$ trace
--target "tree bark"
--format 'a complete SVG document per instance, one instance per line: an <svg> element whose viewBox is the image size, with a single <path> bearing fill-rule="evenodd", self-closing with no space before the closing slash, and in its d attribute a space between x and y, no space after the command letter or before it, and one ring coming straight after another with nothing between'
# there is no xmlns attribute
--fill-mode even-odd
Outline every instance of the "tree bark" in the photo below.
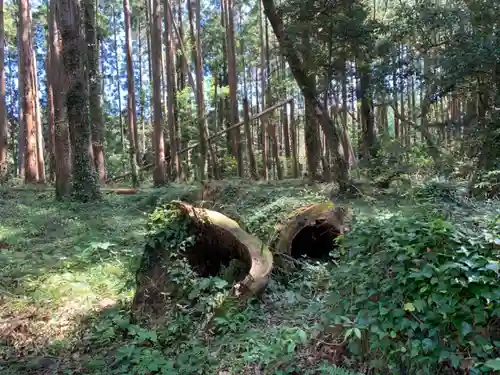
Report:
<svg viewBox="0 0 500 375"><path fill-rule="evenodd" d="M23 94L21 98L22 103L24 130L24 136L25 156L24 160L25 172L25 182L28 183L38 182L38 176L36 146L36 125L34 115L34 88L32 80L33 76L33 55L31 37L31 24L29 14L30 5L28 0L20 0L19 4L20 20L20 50L21 68L20 77L23 90Z"/></svg>
<svg viewBox="0 0 500 375"><path fill-rule="evenodd" d="M320 178L318 169L319 167L322 153L320 131L316 117L314 114L314 108L312 104L306 100L305 107L305 114L304 133L308 176L311 181L315 181ZM303 54L302 58L304 73L310 81L312 87L316 87L316 77L312 68L314 56L310 52L312 47L310 39L310 25L307 25L302 33L302 43L307 54ZM309 11L305 3L302 8L301 12L306 20ZM328 171L330 169L326 166Z"/></svg>
<svg viewBox="0 0 500 375"><path fill-rule="evenodd" d="M34 100L34 118L36 126L36 145L37 155L38 183L45 183L46 179L45 169L44 146L42 123L40 104L38 96L39 89L39 85L37 73L37 67L36 54L33 49L33 66L32 70L33 74L32 79L33 89L35 94L33 98ZM31 11L30 13L30 21L31 19Z"/></svg>
<svg viewBox="0 0 500 375"><path fill-rule="evenodd" d="M252 178L258 181L259 177L257 170L256 162L252 142L252 137L250 125L250 120L248 100L245 96L243 103L244 107L244 113L245 131L247 142L247 147L249 160L250 172Z"/></svg>
<svg viewBox="0 0 500 375"><path fill-rule="evenodd" d="M228 67L229 89L231 125L235 124L239 122L237 92L237 76L236 59L235 42L234 21L232 0L225 0L226 4L225 10L226 18L226 35ZM238 176L241 177L244 175L243 164L243 160L241 150L241 134L239 128L233 131L236 147L233 151L233 155L236 158L238 170Z"/></svg>
<svg viewBox="0 0 500 375"><path fill-rule="evenodd" d="M173 17L168 10L168 6L164 6L165 42L166 54L166 68L167 94L167 119L170 144L170 159L172 174L172 178L177 179L180 175L180 171L181 167L178 152L178 138L176 128L176 103L177 99L176 94L176 80L175 63L174 59L175 55L175 44L172 24L173 22ZM164 0L168 2L172 0Z"/></svg>
<svg viewBox="0 0 500 375"><path fill-rule="evenodd" d="M104 184L107 178L106 173L104 153L104 125L101 101L101 79L99 69L99 45L97 35L96 12L94 0L85 0L85 32L88 51L88 61L89 99L91 131L93 158L93 163L97 172L101 184Z"/></svg>
<svg viewBox="0 0 500 375"><path fill-rule="evenodd" d="M276 122L272 117L266 115L267 131L269 138L271 142L271 154L275 164L276 170L276 176L279 181L283 178L283 173L279 156L278 136L276 131L277 127ZM270 65L271 59L270 53L269 38L269 34L267 22L266 21L265 28L265 55L267 77L268 81L271 81L271 69ZM266 99L266 106L272 106L273 98L271 90L271 87L268 83L265 93L263 93ZM272 163L269 159L269 169L273 168L272 167Z"/></svg>
<svg viewBox="0 0 500 375"><path fill-rule="evenodd" d="M118 31L117 24L117 16L113 5L112 9L113 21L113 36L115 55L115 64L116 76L115 76L118 95L118 113L120 128L122 151L125 151L125 132L124 128L122 112L121 95L121 84L120 67L120 63L118 51L118 42L117 35ZM159 41L161 43L161 36Z"/></svg>
<svg viewBox="0 0 500 375"><path fill-rule="evenodd" d="M371 86L371 78L370 65L366 64L360 64L359 70L361 75L360 80L360 88L361 106L363 137L363 147L365 156L369 158L375 158L377 154L375 124L374 108L372 94L370 84Z"/></svg>
<svg viewBox="0 0 500 375"><path fill-rule="evenodd" d="M266 54L265 49L266 47L264 35L264 30L263 23L268 21L262 16L262 5L259 0L259 21L260 47L260 73L261 87L262 109L264 109L266 105L265 95L266 89L266 72L265 74L266 62L265 58ZM268 146L269 146L267 130L267 116L262 116L260 123L260 137L262 148L262 168L261 173L264 180L268 180ZM258 96L257 94L257 105L258 103Z"/></svg>
<svg viewBox="0 0 500 375"><path fill-rule="evenodd" d="M290 129L291 145L292 167L292 176L297 179L299 176L298 153L297 136L295 116L295 108L293 100L290 104Z"/></svg>
<svg viewBox="0 0 500 375"><path fill-rule="evenodd" d="M51 41L49 36L48 38L48 47L46 61L47 87L47 95L48 117L48 123L49 133L48 140L49 172L49 181L55 181L55 171L56 173L55 162L56 158L55 157L55 129L54 106L54 97L53 82L51 62L51 56L50 49ZM49 30L51 26L50 17L50 8L48 16ZM50 30L49 33L50 36Z"/></svg>
<svg viewBox="0 0 500 375"><path fill-rule="evenodd" d="M4 1L0 0L0 183L5 182L8 177L8 123L6 113L6 103L5 99L6 95L6 82L4 62L5 42L4 15Z"/></svg>
<svg viewBox="0 0 500 375"><path fill-rule="evenodd" d="M66 96L66 105L68 121L71 125L70 132L70 140L72 144L73 177L72 196L77 200L84 202L93 201L100 198L101 194L91 156L92 152L91 135L89 115L88 77L86 75L86 62L88 50L82 31L82 14L78 0L60 0L60 7L57 15L63 44L63 66L67 79L68 88Z"/></svg>
<svg viewBox="0 0 500 375"><path fill-rule="evenodd" d="M17 176L20 178L24 178L25 172L25 126L23 116L23 103L22 99L24 90L22 82L22 56L23 55L19 54L18 63L18 70L19 74L18 81L18 109L19 113L18 118L19 124L18 139L17 162ZM21 51L21 24L20 17L18 17L17 22L17 27L18 31L17 36L17 41L18 51Z"/></svg>
<svg viewBox="0 0 500 375"><path fill-rule="evenodd" d="M207 164L207 143L205 133L206 135L206 118L204 114L203 80L201 46L198 27L200 20L198 19L199 11L199 3L189 0L187 5L190 29L190 35L192 51L192 58L195 64L195 71L196 87L192 87L195 91L197 107L199 146L200 150L198 167L201 181L205 180L205 175ZM195 16L193 6L196 7L196 22L195 20Z"/></svg>
<svg viewBox="0 0 500 375"><path fill-rule="evenodd" d="M281 111L283 119L283 131L284 147L285 157L288 163L291 156L290 136L289 125L289 121L288 117L287 106L285 105ZM282 59L281 64L281 70L283 75L283 79L286 80L286 69L284 59ZM283 90L284 97L288 96L287 95L287 89L284 85Z"/></svg>
<svg viewBox="0 0 500 375"><path fill-rule="evenodd" d="M161 13L159 0L153 0L152 12L150 21L151 49L152 82L153 118L153 141L155 154L154 155L154 161L153 178L155 186L163 186L166 182L165 152L164 148L163 117L161 101L161 23Z"/></svg>
<svg viewBox="0 0 500 375"><path fill-rule="evenodd" d="M132 56L131 19L131 12L129 2L128 0L123 0L125 28L127 76L128 84L128 94L127 101L128 121L129 155L133 188L139 186L137 171L137 165L139 158L138 154L137 131L137 123L136 104L135 93L134 76Z"/></svg>
<svg viewBox="0 0 500 375"><path fill-rule="evenodd" d="M55 173L56 185L55 193L56 199L60 200L69 197L71 190L70 180L71 168L71 151L69 137L69 130L65 100L65 94L67 83L67 79L62 62L62 35L59 24L58 15L60 6L57 0L50 0L50 5L48 21L49 21L49 34L50 74L53 91L54 111L54 125Z"/></svg>

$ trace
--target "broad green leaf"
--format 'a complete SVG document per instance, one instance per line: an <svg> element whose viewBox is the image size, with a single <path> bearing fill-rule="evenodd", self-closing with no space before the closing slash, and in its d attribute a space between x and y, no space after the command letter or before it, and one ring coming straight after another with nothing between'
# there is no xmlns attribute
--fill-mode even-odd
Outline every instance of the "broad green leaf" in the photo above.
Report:
<svg viewBox="0 0 500 375"><path fill-rule="evenodd" d="M416 309L413 303L409 302L408 302L404 304L404 309L405 311L409 311L412 312L416 310Z"/></svg>
<svg viewBox="0 0 500 375"><path fill-rule="evenodd" d="M500 371L500 358L495 358L497 359L492 359L485 362L484 365L487 367L492 369L496 371Z"/></svg>

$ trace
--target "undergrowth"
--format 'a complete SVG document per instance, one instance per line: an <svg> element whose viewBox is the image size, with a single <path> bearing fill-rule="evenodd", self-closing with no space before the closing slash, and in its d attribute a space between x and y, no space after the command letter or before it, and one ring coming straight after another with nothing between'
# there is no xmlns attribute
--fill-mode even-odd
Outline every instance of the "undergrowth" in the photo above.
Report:
<svg viewBox="0 0 500 375"><path fill-rule="evenodd" d="M337 290L328 297L338 307L332 310L333 320L348 322L347 337L351 337L349 349L357 357L370 361L370 367L381 370L404 371L411 374L445 373L446 368L466 371L470 374L489 373L499 369L500 341L500 300L499 275L500 216L483 221L472 227L444 219L436 209L421 207L410 216L402 214L381 215L374 219L359 218L342 242L346 257L333 277ZM336 303L346 299L350 300L349 304Z"/></svg>
<svg viewBox="0 0 500 375"><path fill-rule="evenodd" d="M149 327L131 319L129 307L133 296L135 276L145 244L147 215L159 202L180 199L195 201L199 199L194 186L174 186L128 197L110 196L97 206L53 202L51 197L29 196L24 193L3 196L0 206L1 297L0 302L0 370L2 374L217 374L319 374L352 375L354 371L372 374L449 374L453 367L459 373L493 373L499 369L499 305L500 300L498 258L500 223L494 215L500 206L495 202L481 203L461 200L452 204L438 195L435 188L422 188L397 201L347 202L355 211L352 229L343 237L339 266L333 263L311 263L290 274L286 286L272 279L263 296L242 305L226 306L222 314L213 315L231 285L221 277L199 278L182 257L176 257L173 275L181 291L172 303L166 323L158 327ZM241 224L264 241L271 242L277 223L301 205L324 201L324 191L301 184L244 184L233 182L223 185L211 207L239 219ZM190 242L190 236L173 217L161 217L163 242L176 250Z"/></svg>

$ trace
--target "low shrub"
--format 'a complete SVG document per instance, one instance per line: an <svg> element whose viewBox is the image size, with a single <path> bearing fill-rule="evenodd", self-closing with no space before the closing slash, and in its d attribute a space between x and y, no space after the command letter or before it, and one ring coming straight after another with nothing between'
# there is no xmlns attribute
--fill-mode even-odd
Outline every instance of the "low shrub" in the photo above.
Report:
<svg viewBox="0 0 500 375"><path fill-rule="evenodd" d="M331 319L345 326L350 352L361 361L367 361L375 372L384 373L390 370L396 373L416 375L446 373L445 369L454 369L460 373L492 373L500 369L500 292L499 275L500 219L497 217L480 229L467 228L446 220L431 211L419 213L378 216L356 222L342 240L342 249L345 261L334 274L338 289L329 296L332 306Z"/></svg>

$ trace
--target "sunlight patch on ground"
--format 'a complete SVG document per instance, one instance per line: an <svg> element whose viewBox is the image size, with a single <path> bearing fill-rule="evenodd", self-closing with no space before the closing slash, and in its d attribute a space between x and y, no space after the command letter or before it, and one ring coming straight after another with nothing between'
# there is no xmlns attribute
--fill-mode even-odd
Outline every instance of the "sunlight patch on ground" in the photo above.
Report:
<svg viewBox="0 0 500 375"><path fill-rule="evenodd" d="M77 333L83 317L114 304L120 299L130 297L133 291L124 286L127 281L133 279L134 259L142 250L144 215L130 214L130 206L111 199L98 205L82 205L55 202L50 199L38 199L35 195L28 194L0 200L0 282L0 360L12 356L42 353L68 349L77 339Z"/></svg>
<svg viewBox="0 0 500 375"><path fill-rule="evenodd" d="M36 300L42 303L61 305L71 300L82 306L93 305L95 301L108 297L115 297L120 291L122 287L125 271L118 263L114 264L106 263L108 264L99 264L82 271L69 271L53 274L42 280L33 280L25 284L27 289L34 290L32 297Z"/></svg>

